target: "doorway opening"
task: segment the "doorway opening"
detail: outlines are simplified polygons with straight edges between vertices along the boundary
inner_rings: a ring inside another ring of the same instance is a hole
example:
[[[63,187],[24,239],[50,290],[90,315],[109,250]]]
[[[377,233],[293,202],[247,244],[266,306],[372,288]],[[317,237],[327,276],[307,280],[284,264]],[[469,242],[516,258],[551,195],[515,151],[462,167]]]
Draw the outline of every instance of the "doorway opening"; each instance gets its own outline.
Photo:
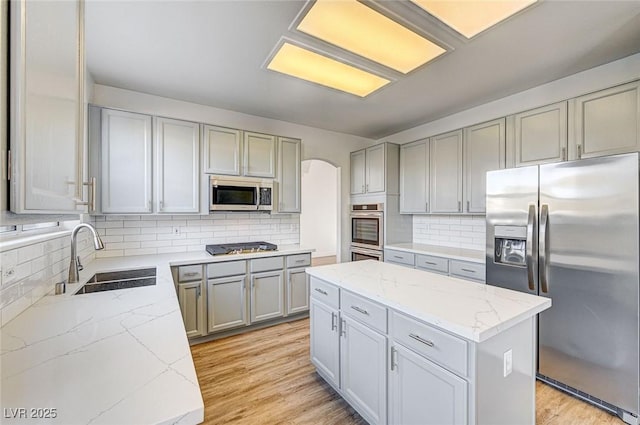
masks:
[[[339,191],[340,177],[339,168],[324,160],[311,159],[302,161],[302,196],[301,200],[302,212],[300,216],[300,245],[316,249],[312,254],[312,264],[317,265],[335,263],[340,256],[340,227],[339,210],[340,206]]]

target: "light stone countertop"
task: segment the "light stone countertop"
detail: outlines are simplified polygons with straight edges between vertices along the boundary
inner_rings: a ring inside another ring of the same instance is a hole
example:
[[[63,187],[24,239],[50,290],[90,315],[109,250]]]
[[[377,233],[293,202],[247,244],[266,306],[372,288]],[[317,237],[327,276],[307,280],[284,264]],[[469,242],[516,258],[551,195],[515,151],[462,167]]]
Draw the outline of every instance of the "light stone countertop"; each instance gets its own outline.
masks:
[[[384,246],[385,249],[390,249],[418,254],[430,255],[449,258],[451,259],[465,261],[480,263],[485,264],[485,251],[450,247],[413,243],[397,243],[395,244],[389,244]]]
[[[274,252],[213,257],[203,252],[106,258],[94,260],[80,274],[80,284],[68,285],[66,295],[47,295],[0,329],[0,404],[4,410],[2,424],[49,423],[72,424],[197,424],[204,420],[204,406],[176,294],[170,266],[224,261],[311,252],[298,246],[284,246]],[[95,272],[146,267],[157,267],[157,284],[150,286],[78,295],[73,295]],[[56,408],[56,419],[30,418],[30,408]],[[6,418],[8,409],[26,408],[27,419]]]
[[[307,268],[306,272],[310,275],[375,301],[473,342],[482,342],[550,307],[551,299],[514,291],[494,286],[478,283],[373,260],[368,260]]]

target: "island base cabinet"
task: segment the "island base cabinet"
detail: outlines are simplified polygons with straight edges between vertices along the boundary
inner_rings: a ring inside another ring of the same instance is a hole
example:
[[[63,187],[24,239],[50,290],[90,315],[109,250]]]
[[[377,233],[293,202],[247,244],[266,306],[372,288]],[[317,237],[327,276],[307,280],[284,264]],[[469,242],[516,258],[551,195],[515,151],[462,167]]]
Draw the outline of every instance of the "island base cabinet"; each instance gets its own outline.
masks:
[[[250,303],[251,319],[251,323],[277,318],[284,315],[284,293],[283,270],[259,273],[251,275],[251,298]]]
[[[401,345],[396,344],[391,347],[391,361],[389,377],[389,422],[393,424],[414,425],[462,425],[468,423],[467,400],[467,382],[461,378]]]
[[[387,401],[386,368],[386,337],[348,317],[344,315],[341,320],[341,333],[342,337],[340,351],[341,388],[345,398],[370,424],[387,424],[386,405]]]
[[[335,388],[339,388],[340,344],[338,325],[338,311],[330,306],[311,298],[310,305],[310,341],[311,361],[318,370],[329,383]]]
[[[245,288],[246,290],[246,279],[245,275],[230,277],[207,280],[207,294],[208,332],[213,332],[247,325]]]

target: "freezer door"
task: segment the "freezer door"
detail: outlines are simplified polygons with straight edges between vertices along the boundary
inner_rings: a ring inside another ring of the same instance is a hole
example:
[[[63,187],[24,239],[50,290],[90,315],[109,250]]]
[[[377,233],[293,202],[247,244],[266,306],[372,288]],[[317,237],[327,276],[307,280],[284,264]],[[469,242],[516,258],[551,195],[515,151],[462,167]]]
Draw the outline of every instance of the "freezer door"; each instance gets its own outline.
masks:
[[[487,172],[486,233],[486,283],[510,289],[537,294],[537,248],[538,166],[519,168]]]
[[[638,153],[540,166],[540,295],[552,298],[552,307],[539,315],[539,373],[632,413],[638,414],[639,351],[638,267],[639,252]]]

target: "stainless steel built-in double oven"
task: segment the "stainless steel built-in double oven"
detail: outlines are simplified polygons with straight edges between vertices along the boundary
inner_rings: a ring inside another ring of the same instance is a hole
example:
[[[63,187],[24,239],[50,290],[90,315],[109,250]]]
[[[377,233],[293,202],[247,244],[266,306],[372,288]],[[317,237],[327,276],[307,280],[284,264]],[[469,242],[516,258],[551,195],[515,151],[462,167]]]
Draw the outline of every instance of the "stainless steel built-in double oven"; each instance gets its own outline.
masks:
[[[351,261],[374,259],[379,261],[383,261],[383,248],[384,242],[383,221],[383,204],[354,204],[351,208],[351,244],[350,249],[351,257]]]

